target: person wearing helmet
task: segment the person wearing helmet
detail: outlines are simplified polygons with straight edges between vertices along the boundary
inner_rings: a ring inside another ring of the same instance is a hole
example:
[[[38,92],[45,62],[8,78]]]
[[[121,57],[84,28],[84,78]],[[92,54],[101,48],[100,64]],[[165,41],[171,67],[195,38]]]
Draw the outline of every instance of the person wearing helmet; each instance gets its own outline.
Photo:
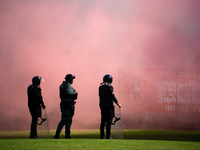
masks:
[[[40,118],[41,114],[41,105],[44,110],[45,108],[45,104],[44,106],[43,98],[41,94],[41,89],[40,85],[42,78],[43,77],[37,76],[36,76],[32,78],[32,83],[27,89],[28,101],[28,105],[29,109],[32,119],[30,133],[30,138],[38,138],[37,131],[37,122],[39,116]]]
[[[100,133],[100,138],[103,139],[105,138],[104,135],[104,128],[106,123],[106,125],[106,139],[113,139],[110,137],[111,131],[111,127],[112,121],[114,114],[113,110],[114,108],[113,102],[115,102],[120,108],[121,106],[122,105],[118,103],[118,101],[115,96],[113,92],[114,89],[113,88],[111,84],[113,79],[113,77],[111,75],[107,74],[103,77],[103,82],[100,84],[99,89],[99,98],[100,102],[99,104],[101,111],[101,116]]]
[[[69,139],[71,138],[70,134],[70,130],[72,122],[72,119],[74,115],[75,105],[78,93],[77,93],[71,85],[72,83],[73,85],[73,79],[75,79],[75,76],[71,74],[67,74],[65,78],[65,82],[64,80],[62,84],[61,84],[59,88],[60,94],[61,104],[60,102],[61,116],[61,120],[58,125],[57,128],[56,133],[54,137],[56,139],[58,139],[61,131],[64,126],[65,126],[65,138]]]

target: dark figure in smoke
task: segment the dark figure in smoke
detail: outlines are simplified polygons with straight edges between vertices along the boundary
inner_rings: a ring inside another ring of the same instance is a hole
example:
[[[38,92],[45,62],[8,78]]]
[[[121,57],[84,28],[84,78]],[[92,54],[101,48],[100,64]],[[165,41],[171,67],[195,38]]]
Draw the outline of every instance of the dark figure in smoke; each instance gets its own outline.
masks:
[[[71,85],[72,83],[73,85],[73,79],[75,79],[75,76],[71,74],[67,74],[65,78],[65,82],[64,80],[62,84],[61,84],[59,88],[60,92],[60,97],[61,101],[60,105],[61,113],[62,113],[61,120],[58,125],[57,128],[56,133],[54,137],[54,138],[58,139],[61,131],[64,125],[65,125],[65,138],[71,139],[69,138],[71,138],[70,134],[70,130],[72,122],[72,119],[74,115],[75,106],[74,106],[76,102],[75,101],[77,98],[78,93],[75,91]]]
[[[44,110],[45,108],[45,107],[41,93],[40,82],[41,84],[42,77],[36,76],[32,78],[32,84],[28,87],[27,91],[28,97],[28,105],[29,109],[32,119],[31,125],[30,138],[38,138],[37,131],[37,125],[38,117],[41,117],[41,105]]]
[[[101,116],[100,133],[100,138],[103,139],[105,138],[104,135],[104,128],[106,123],[106,140],[107,139],[113,139],[110,136],[111,132],[111,128],[112,120],[114,116],[114,107],[113,102],[115,102],[119,107],[120,109],[121,105],[121,104],[118,103],[118,101],[115,96],[113,92],[113,87],[111,85],[113,78],[111,75],[108,74],[103,77],[103,81],[100,86],[99,89],[100,106],[101,112]]]

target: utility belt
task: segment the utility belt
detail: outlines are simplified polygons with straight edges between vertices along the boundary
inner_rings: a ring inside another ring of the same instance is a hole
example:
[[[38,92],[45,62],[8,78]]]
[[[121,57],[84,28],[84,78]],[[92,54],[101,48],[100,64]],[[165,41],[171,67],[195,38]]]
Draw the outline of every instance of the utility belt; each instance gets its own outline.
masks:
[[[61,95],[60,98],[62,99],[66,99],[70,98],[74,100],[78,99],[77,98],[77,95]]]
[[[76,102],[73,100],[71,101],[61,101],[61,104],[60,102],[61,107],[65,108],[63,109],[67,109],[73,107],[74,107],[74,106]]]
[[[71,95],[62,94],[63,95],[60,95],[61,100],[62,99],[65,99],[72,98]]]

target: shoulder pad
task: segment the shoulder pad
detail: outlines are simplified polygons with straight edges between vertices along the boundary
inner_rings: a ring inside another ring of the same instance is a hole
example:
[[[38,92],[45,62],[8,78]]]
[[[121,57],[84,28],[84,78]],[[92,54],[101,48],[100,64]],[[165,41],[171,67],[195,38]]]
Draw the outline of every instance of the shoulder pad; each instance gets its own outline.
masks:
[[[71,89],[72,87],[68,82],[66,85],[68,89]]]
[[[101,85],[111,86],[112,85],[108,82],[102,82]]]

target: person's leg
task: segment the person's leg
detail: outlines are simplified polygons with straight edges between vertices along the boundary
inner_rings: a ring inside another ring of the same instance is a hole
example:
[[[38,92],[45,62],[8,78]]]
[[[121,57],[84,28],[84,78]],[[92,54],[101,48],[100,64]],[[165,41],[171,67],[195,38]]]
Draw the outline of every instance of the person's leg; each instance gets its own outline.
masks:
[[[74,115],[74,113],[75,107],[71,107],[73,108],[70,108],[65,111],[65,116],[64,114],[63,118],[65,121],[65,138],[71,139],[70,133],[71,133],[70,129],[71,130],[72,119]]]
[[[58,139],[61,131],[62,131],[63,127],[65,124],[66,123],[65,120],[62,119],[59,123],[57,127],[56,133],[54,137],[54,138]]]
[[[30,138],[34,138],[38,137],[37,134],[37,117],[33,116],[32,119],[31,125]]]
[[[106,115],[105,117],[106,114],[104,109],[101,109],[101,117],[100,130],[100,138],[102,139],[106,138],[104,136],[104,129],[106,121]]]
[[[38,138],[37,131],[37,122],[40,110],[40,107],[30,107],[29,110],[32,118],[31,125],[30,138]]]
[[[111,139],[110,134],[111,136],[111,127],[113,116],[113,110],[112,109],[108,109],[106,113],[107,114],[106,117],[106,123],[107,121],[106,128],[106,139]]]
[[[73,117],[69,117],[66,121],[65,126],[65,138],[69,138],[70,140],[71,136],[70,135],[71,131],[70,128],[71,130],[72,118]]]
[[[60,108],[62,116],[61,115],[61,120],[58,125],[56,131],[56,133],[54,137],[55,139],[59,139],[60,133],[62,130],[66,122],[65,115],[65,111],[64,106],[61,102],[60,104]]]

